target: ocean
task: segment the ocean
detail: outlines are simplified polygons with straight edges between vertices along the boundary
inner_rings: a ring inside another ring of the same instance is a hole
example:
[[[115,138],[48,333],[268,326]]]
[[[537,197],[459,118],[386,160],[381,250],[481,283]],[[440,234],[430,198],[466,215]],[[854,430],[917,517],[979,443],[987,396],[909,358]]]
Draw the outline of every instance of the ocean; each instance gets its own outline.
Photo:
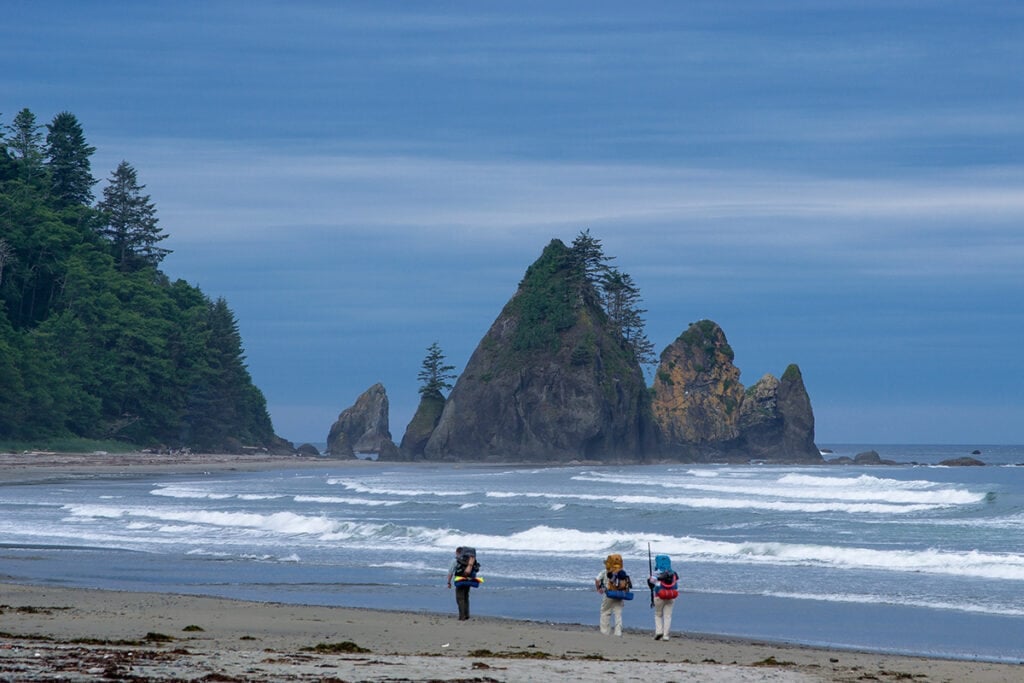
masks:
[[[874,448],[882,457],[918,465],[880,466],[673,465],[540,467],[369,463],[359,467],[169,475],[0,485],[0,579],[21,583],[213,595],[261,601],[455,613],[454,595],[445,588],[445,575],[456,545],[476,547],[485,583],[471,594],[474,615],[597,625],[599,600],[592,583],[608,553],[621,553],[637,587],[624,612],[625,627],[654,632],[647,588],[648,554],[669,554],[682,580],[672,630],[845,648],[998,661],[1024,662],[1024,446],[873,446],[828,444],[832,458]],[[938,461],[970,454],[977,447],[987,467],[939,467]]]

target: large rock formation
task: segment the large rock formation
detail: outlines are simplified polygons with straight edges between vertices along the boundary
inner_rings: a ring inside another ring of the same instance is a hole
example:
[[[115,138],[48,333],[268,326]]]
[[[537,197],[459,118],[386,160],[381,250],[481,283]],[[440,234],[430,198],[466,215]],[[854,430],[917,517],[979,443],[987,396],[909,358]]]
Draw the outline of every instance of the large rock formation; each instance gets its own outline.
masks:
[[[384,386],[378,382],[360,395],[354,405],[341,412],[337,420],[332,426],[328,435],[326,452],[335,457],[354,457],[355,453],[395,453],[389,429],[389,403]]]
[[[739,416],[745,390],[739,380],[740,372],[733,364],[734,354],[721,328],[709,319],[693,324],[662,352],[653,385],[652,410],[667,442],[698,445],[729,441],[739,436]]]
[[[439,421],[445,405],[445,398],[438,392],[433,392],[422,396],[417,409],[405,432],[400,445],[400,455],[402,459],[414,460],[422,458],[428,441]]]
[[[798,366],[792,364],[784,372],[781,381],[768,373],[746,392],[740,411],[740,435],[733,449],[734,453],[746,458],[782,461],[824,461],[814,442],[814,419],[809,398]]]
[[[703,461],[728,460],[821,461],[820,453],[814,444],[814,417],[799,368],[794,364],[788,367],[781,381],[768,374],[747,391],[739,380],[740,372],[733,363],[734,355],[721,328],[708,319],[693,324],[662,353],[653,388],[652,409],[662,434],[665,455]]]
[[[423,450],[427,459],[562,461],[581,459],[613,461],[642,459],[655,434],[647,389],[636,357],[609,323],[580,259],[559,240],[553,240],[527,271],[518,288],[473,353],[446,402],[439,421]]]

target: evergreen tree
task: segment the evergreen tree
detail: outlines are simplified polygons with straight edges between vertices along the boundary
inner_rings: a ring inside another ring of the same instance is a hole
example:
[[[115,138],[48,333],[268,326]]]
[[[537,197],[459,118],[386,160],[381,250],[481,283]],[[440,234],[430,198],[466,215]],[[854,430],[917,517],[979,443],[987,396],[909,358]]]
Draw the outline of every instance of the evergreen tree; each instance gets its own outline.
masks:
[[[644,330],[645,324],[643,316],[646,310],[639,307],[640,301],[639,289],[635,285],[631,276],[613,268],[608,270],[601,282],[605,309],[610,321],[620,332],[623,338],[632,349],[640,365],[651,365],[657,361],[652,343],[648,339]]]
[[[103,191],[104,199],[96,206],[102,215],[103,226],[98,231],[111,242],[116,263],[122,271],[132,271],[147,266],[156,267],[170,251],[155,245],[167,237],[158,226],[155,207],[149,196],[142,193],[145,186],[138,183],[136,170],[127,162],[123,160],[110,177],[108,186]]]
[[[46,142],[47,165],[50,171],[51,191],[58,203],[65,206],[74,205],[89,205],[93,199],[92,186],[97,182],[91,175],[90,157],[96,150],[87,144],[80,124],[74,115],[65,111],[55,116],[52,122],[47,125],[48,132]]]
[[[20,160],[25,174],[29,176],[41,173],[43,168],[42,164],[44,155],[42,129],[41,125],[37,124],[36,117],[28,108],[24,108],[15,117],[12,124],[9,128],[11,132],[7,139],[7,146],[13,152],[16,159]]]
[[[442,390],[451,389],[453,385],[450,380],[455,379],[454,366],[445,364],[445,356],[436,341],[428,347],[426,356],[423,361],[421,370],[417,376],[421,384],[419,392],[423,397],[434,396],[443,396]]]
[[[572,244],[572,253],[585,277],[598,291],[602,306],[610,322],[619,332],[623,340],[631,349],[640,365],[652,365],[657,361],[653,345],[646,336],[644,329],[645,325],[642,315],[647,311],[640,308],[640,293],[630,275],[608,264],[614,257],[605,256],[600,240],[591,236],[588,230],[582,230]]]

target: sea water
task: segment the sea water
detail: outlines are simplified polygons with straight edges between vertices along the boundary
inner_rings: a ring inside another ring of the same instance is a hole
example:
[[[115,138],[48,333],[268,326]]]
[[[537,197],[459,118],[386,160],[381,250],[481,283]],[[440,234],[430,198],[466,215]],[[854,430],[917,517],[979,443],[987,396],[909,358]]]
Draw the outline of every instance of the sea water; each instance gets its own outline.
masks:
[[[672,629],[847,648],[1002,661],[1024,661],[1024,465],[1024,447],[980,447],[987,467],[939,467],[939,460],[971,454],[962,446],[875,446],[885,458],[919,464],[892,466],[661,465],[533,467],[372,463],[314,469],[143,476],[0,486],[0,579],[40,584],[215,595],[264,601],[455,613],[454,599],[444,580],[455,546],[475,546],[486,582],[472,593],[473,614],[597,625],[599,600],[592,583],[608,553],[621,553],[637,588],[624,613],[626,627],[654,631],[647,587],[648,554],[669,554],[682,580]],[[866,451],[867,446],[832,446],[832,457]]]

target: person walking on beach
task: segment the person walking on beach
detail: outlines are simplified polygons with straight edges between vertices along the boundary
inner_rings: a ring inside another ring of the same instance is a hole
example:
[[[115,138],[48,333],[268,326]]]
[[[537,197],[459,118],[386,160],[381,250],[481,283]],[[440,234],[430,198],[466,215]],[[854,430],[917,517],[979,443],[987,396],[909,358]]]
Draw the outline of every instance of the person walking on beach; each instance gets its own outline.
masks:
[[[478,568],[476,561],[475,552],[466,552],[472,549],[458,547],[455,551],[455,556],[450,566],[447,577],[447,588],[452,589],[453,577],[474,577]],[[462,580],[461,585],[456,585],[455,589],[456,601],[458,608],[459,620],[468,620],[470,616],[469,594],[472,587],[466,582]]]
[[[648,578],[648,584],[654,591],[654,598],[655,640],[669,640],[670,627],[675,600],[678,596],[678,574],[672,569],[670,557],[666,555],[658,555],[655,559],[653,574]]]
[[[622,636],[622,613],[624,597],[609,597],[608,592],[611,591],[620,595],[627,592],[632,586],[631,581],[623,568],[622,557],[618,554],[610,554],[605,561],[605,570],[598,574],[595,580],[595,589],[603,595],[600,611],[600,632],[605,635],[610,635],[612,623],[614,620],[614,636]]]

